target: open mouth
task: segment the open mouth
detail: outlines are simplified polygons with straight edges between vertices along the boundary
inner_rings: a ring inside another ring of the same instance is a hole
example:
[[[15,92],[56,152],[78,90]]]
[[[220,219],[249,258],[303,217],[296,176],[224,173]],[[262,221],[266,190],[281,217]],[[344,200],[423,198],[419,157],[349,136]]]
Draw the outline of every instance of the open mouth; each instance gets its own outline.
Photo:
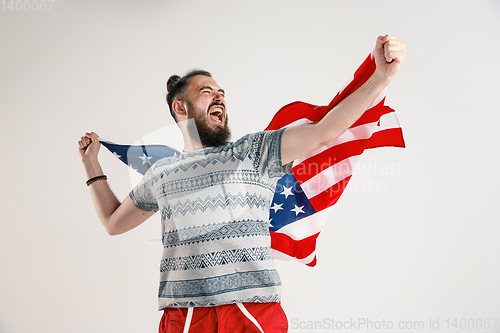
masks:
[[[209,115],[212,120],[217,123],[222,123],[223,121],[223,107],[221,106],[216,105],[210,110]]]

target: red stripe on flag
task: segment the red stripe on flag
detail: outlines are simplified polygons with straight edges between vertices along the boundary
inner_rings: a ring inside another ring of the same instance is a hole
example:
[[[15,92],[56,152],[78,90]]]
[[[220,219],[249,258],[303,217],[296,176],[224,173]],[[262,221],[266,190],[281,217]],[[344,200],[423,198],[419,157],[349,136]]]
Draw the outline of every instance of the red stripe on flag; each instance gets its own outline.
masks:
[[[313,122],[317,122],[323,118],[331,109],[326,106],[321,106],[321,107],[302,102],[297,101],[289,104],[281,108],[275,115],[268,126],[264,130],[274,130],[282,128],[295,121],[299,119],[307,118]]]
[[[319,234],[319,233],[313,235],[308,237],[301,240],[294,240],[289,236],[285,234],[277,232],[270,231],[271,241],[271,248],[272,248],[289,256],[294,257],[298,259],[303,259],[307,257],[315,251],[316,244],[316,240]]]
[[[376,148],[386,146],[390,146],[394,147],[405,148],[405,142],[403,137],[402,128],[392,128],[381,131],[373,133],[367,144],[366,149]]]
[[[387,106],[383,105],[385,98],[384,99],[384,100],[380,102],[380,103],[365,111],[363,114],[350,128],[353,128],[362,125],[379,121],[382,115],[394,112],[394,110]]]
[[[338,200],[342,194],[349,181],[352,176],[349,176],[329,188],[309,199],[309,201],[317,213],[318,212],[335,204]]]
[[[313,260],[314,261],[310,261],[312,262],[305,264],[308,266],[312,267],[316,266],[317,262],[317,260],[316,255]]]
[[[299,184],[301,184],[325,170],[349,157],[360,155],[364,151],[369,139],[361,139],[363,140],[358,140],[346,142],[328,149],[311,157],[295,166],[291,170]]]
[[[299,184],[303,183],[330,167],[350,157],[362,154],[364,150],[374,148],[389,146],[405,148],[405,143],[403,137],[401,128],[389,128],[373,133],[369,139],[361,139],[350,141],[334,146],[311,157],[298,164],[292,168],[292,172]]]

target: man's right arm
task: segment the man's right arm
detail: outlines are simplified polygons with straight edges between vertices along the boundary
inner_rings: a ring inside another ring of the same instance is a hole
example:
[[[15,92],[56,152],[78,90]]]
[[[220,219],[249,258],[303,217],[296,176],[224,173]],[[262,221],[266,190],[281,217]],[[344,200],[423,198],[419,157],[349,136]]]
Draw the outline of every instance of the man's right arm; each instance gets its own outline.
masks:
[[[107,181],[100,180],[92,183],[88,186],[90,191],[97,214],[107,232],[111,235],[117,235],[130,230],[136,227],[153,215],[155,211],[144,211],[136,207],[128,195],[121,204],[109,187]],[[93,132],[85,135],[78,143],[79,151],[86,173],[88,179],[98,176],[103,175],[103,172],[97,157],[100,147],[97,134]]]

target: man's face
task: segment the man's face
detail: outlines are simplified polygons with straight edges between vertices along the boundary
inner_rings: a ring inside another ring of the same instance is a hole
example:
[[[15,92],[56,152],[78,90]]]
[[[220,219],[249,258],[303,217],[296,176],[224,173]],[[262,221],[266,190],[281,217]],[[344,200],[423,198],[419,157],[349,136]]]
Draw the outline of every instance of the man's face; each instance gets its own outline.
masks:
[[[188,133],[194,139],[198,133],[202,145],[206,147],[225,145],[230,137],[230,131],[227,125],[228,121],[224,96],[224,92],[212,78],[206,76],[198,75],[188,79],[188,86],[186,94],[186,102],[188,107],[187,114],[188,118],[194,119],[196,125],[196,129],[188,126]]]

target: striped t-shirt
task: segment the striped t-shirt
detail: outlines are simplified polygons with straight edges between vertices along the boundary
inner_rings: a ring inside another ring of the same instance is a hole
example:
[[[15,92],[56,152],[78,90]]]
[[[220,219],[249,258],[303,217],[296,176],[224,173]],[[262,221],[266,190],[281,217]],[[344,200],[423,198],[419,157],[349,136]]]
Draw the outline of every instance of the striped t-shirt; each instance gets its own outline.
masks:
[[[161,159],[152,166],[140,182],[129,194],[135,205],[145,211],[155,210],[161,212],[163,253],[160,265],[159,309],[166,307],[196,307],[213,306],[241,302],[280,302],[281,282],[274,265],[270,247],[269,222],[269,211],[276,184],[282,175],[281,146],[283,129],[249,134],[236,141],[220,147],[211,147],[183,153],[178,156]]]

